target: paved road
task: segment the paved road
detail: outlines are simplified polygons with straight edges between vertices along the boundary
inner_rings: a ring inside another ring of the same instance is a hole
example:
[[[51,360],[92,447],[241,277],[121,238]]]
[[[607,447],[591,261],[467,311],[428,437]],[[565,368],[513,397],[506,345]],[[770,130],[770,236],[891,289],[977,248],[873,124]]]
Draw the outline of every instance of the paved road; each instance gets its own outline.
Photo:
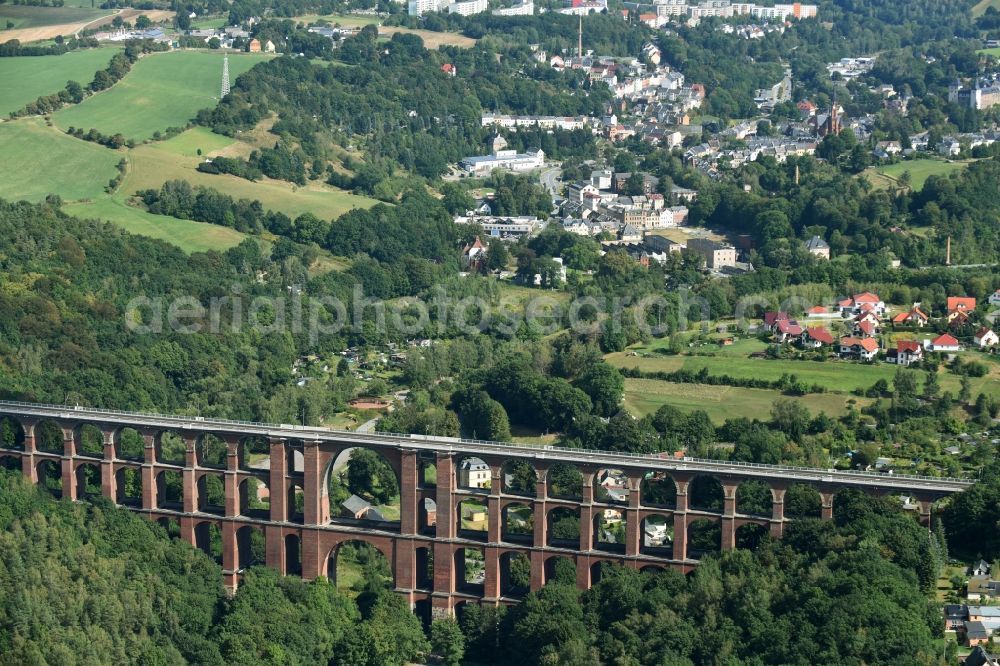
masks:
[[[558,167],[552,167],[540,173],[539,177],[539,181],[548,192],[553,195],[557,194],[561,189],[562,183],[557,180],[561,175],[561,169]]]

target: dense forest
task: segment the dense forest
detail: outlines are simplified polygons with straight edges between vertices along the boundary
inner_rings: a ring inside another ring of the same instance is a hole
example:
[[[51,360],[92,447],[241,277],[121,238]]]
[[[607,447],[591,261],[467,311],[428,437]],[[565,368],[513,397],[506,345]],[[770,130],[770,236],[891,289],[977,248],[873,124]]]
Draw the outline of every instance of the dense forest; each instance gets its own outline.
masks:
[[[324,579],[309,583],[262,568],[248,571],[236,598],[227,598],[222,587],[221,567],[207,555],[176,539],[170,539],[162,527],[102,500],[86,503],[59,502],[25,483],[19,472],[0,471],[0,542],[3,554],[0,570],[0,658],[1,664],[86,663],[145,664],[337,664],[343,666],[398,666],[420,657],[430,648],[418,621],[401,598],[380,586],[374,576],[355,601],[343,595]]]

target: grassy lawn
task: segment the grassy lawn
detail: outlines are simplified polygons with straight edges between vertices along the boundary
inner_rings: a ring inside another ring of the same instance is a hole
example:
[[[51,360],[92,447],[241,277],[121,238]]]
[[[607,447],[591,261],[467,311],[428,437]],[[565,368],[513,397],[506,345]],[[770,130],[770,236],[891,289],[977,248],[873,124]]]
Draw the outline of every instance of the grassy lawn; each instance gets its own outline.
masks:
[[[215,106],[219,96],[223,64],[223,54],[219,52],[199,51],[175,51],[148,55],[137,62],[127,76],[110,89],[88,98],[80,104],[58,111],[53,117],[56,124],[63,129],[70,127],[95,128],[106,134],[120,133],[136,140],[146,140],[156,132],[175,126],[182,126],[191,120],[200,109]],[[234,79],[257,63],[270,57],[263,54],[229,54],[230,77]]]
[[[40,119],[24,119],[0,124],[0,154],[4,155],[0,163],[0,197],[15,200],[41,201],[50,193],[57,193],[67,200],[86,198],[103,194],[103,188],[116,173],[116,165],[123,156],[98,145],[72,138],[53,128],[49,127]]]
[[[114,223],[132,233],[163,240],[175,245],[187,253],[212,250],[224,250],[239,244],[245,235],[227,227],[164,216],[151,214],[143,210],[127,205],[116,197],[105,197],[93,202],[69,204],[63,208],[66,213],[83,218],[95,218]]]
[[[921,190],[929,175],[944,175],[967,167],[969,162],[948,161],[937,159],[916,159],[879,167],[871,167],[864,172],[875,188],[887,188],[893,186],[903,187],[899,179],[904,172],[909,171],[911,179],[910,186],[917,191]]]
[[[662,405],[669,404],[687,412],[703,409],[716,424],[722,424],[727,418],[768,418],[773,402],[784,396],[777,390],[743,388],[697,384],[681,384],[655,380],[630,378],[625,380],[625,405],[629,412],[638,417],[655,412]],[[828,393],[824,394],[812,394],[796,398],[798,402],[808,408],[814,415],[824,410],[830,417],[840,417],[848,411],[848,400],[855,400],[859,407],[868,403],[867,399]]]
[[[65,87],[67,81],[74,80],[85,86],[92,80],[96,71],[105,67],[117,49],[102,48],[78,50],[57,56],[35,57],[14,57],[0,58],[0,80],[3,84],[0,88],[0,115],[5,116],[12,112],[20,109],[40,96],[57,93]]]
[[[184,157],[199,157],[199,149],[202,156],[211,156],[227,148],[236,143],[235,139],[215,133],[208,128],[198,126],[190,129],[159,144],[159,148],[167,152]]]

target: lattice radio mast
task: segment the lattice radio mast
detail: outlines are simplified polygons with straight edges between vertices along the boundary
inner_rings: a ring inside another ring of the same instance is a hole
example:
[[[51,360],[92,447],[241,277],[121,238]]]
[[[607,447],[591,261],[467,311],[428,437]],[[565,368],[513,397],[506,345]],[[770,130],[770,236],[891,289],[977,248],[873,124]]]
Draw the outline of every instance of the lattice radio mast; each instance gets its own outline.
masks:
[[[221,89],[221,95],[220,99],[226,97],[230,92],[230,84],[228,60],[228,56],[224,56],[224,62]]]

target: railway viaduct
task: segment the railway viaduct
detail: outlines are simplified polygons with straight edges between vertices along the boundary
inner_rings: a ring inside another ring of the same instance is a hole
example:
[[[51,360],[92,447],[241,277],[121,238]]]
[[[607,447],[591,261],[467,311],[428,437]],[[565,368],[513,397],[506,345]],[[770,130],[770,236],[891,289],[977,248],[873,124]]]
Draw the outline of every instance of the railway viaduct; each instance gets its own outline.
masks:
[[[234,590],[244,568],[260,560],[285,574],[334,577],[341,544],[360,541],[379,549],[391,567],[394,586],[420,613],[448,615],[461,603],[513,603],[528,589],[537,589],[553,576],[560,559],[571,566],[582,589],[594,582],[604,561],[640,569],[673,567],[686,572],[696,566],[708,540],[715,549],[746,547],[762,534],[780,537],[787,522],[786,496],[812,497],[813,516],[833,518],[835,492],[849,487],[875,494],[899,494],[914,498],[922,522],[929,524],[932,502],[972,485],[968,480],[891,475],[528,446],[452,438],[350,432],[319,428],[0,401],[0,462],[59,495],[76,501],[100,494],[168,527],[173,522],[184,540],[207,551],[221,538],[221,561],[226,585]],[[399,513],[374,520],[343,517],[329,497],[330,478],[357,447],[382,455],[398,481]],[[530,586],[511,584],[514,562],[530,570]],[[473,485],[468,480],[469,460],[487,482]],[[265,543],[254,557],[250,541]],[[566,534],[566,525],[579,525],[578,533]]]

